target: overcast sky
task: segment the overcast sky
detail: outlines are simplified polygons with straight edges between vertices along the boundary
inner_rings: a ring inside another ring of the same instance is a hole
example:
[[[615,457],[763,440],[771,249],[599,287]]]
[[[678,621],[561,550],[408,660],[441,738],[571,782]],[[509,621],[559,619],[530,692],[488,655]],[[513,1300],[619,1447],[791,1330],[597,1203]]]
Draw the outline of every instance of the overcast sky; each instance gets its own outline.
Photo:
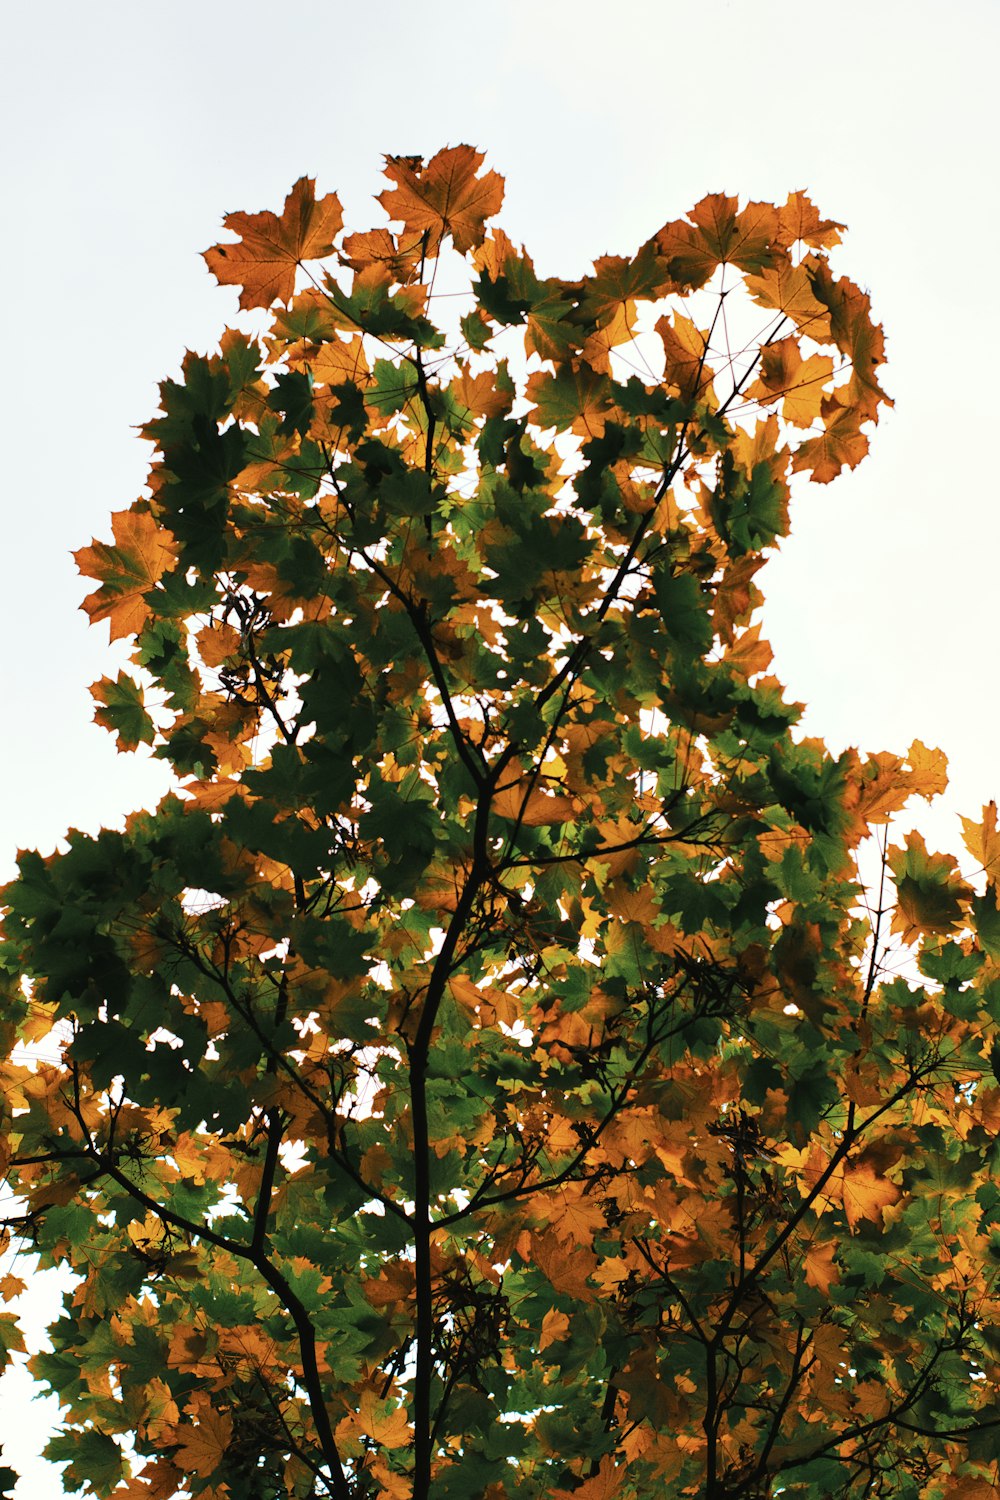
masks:
[[[1000,0],[865,0],[805,6],[795,0],[513,0],[487,7],[295,0],[151,4],[56,1],[8,10],[1,149],[8,224],[0,249],[5,297],[3,610],[0,879],[10,875],[18,846],[51,850],[69,825],[92,830],[157,799],[169,784],[161,764],[115,754],[111,737],[93,726],[88,684],[121,662],[77,608],[84,589],[70,557],[140,492],[149,455],[133,429],[156,409],[156,381],[176,372],[183,349],[210,350],[235,309],[236,291],[217,288],[198,253],[217,240],[224,211],[276,208],[301,174],[342,195],[349,225],[369,226],[382,153],[423,155],[468,140],[508,179],[504,227],[530,249],[543,273],[578,275],[602,252],[625,254],[711,190],[779,201],[805,187],[825,214],[850,226],[838,265],[868,290],[888,336],[887,388],[895,400],[858,472],[798,493],[791,538],[762,574],[777,673],[809,708],[806,727],[832,744],[904,750],[916,736],[947,751],[954,778],[942,811],[921,820],[939,842],[957,844],[955,809],[974,815],[1000,788],[996,751],[1000,714],[993,659],[1000,521],[991,455],[1000,310],[994,265],[998,237],[996,61],[1000,53]],[[0,1385],[0,1435],[10,1460],[27,1472],[18,1500],[56,1500],[57,1471],[28,1466],[52,1420],[51,1404],[27,1405],[8,1377]],[[37,1291],[29,1311],[34,1340],[43,1308]]]

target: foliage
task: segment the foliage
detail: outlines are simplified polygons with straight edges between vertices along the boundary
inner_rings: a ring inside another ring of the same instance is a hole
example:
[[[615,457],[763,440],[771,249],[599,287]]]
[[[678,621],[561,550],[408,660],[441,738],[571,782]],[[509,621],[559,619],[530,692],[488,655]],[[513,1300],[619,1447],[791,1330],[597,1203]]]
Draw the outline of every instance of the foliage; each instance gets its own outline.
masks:
[[[826,482],[861,459],[881,404],[882,340],[865,294],[829,267],[840,232],[799,192],[780,208],[712,195],[626,258],[606,255],[577,280],[545,275],[496,227],[503,183],[468,146],[387,160],[389,227],[343,235],[340,202],[301,179],[280,214],[233,214],[207,263],[247,309],[210,358],[189,354],[145,432],[157,447],[146,496],[112,519],[113,538],[76,554],[95,587],[84,608],[133,645],[133,668],[96,685],[97,715],[126,751],[143,742],[176,771],[178,791],[116,832],[70,833],[64,853],[24,853],[6,900],[2,1166],[19,1203],[9,1228],[78,1278],[32,1372],[64,1402],[66,1426],[47,1451],[96,1496],[483,1498],[973,1496],[995,1493],[1000,1195],[993,1176],[1000,1109],[1000,841],[993,810],[966,831],[986,894],[914,836],[881,861],[886,888],[866,908],[857,856],[912,795],[935,795],[946,779],[938,752],[834,756],[799,733],[759,632],[757,570],[787,530],[790,475]],[[905,942],[919,957],[911,980],[886,970]]]

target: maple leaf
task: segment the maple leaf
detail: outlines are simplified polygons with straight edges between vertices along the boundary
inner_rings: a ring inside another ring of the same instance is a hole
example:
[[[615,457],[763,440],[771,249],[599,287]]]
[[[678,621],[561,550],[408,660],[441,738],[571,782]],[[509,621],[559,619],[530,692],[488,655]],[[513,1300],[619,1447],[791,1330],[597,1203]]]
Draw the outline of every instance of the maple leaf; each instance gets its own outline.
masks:
[[[863,1220],[882,1226],[884,1209],[898,1202],[902,1195],[900,1188],[878,1172],[876,1168],[866,1162],[861,1162],[856,1165],[845,1167],[843,1177],[843,1203],[848,1223],[853,1231]]]
[[[814,248],[832,248],[841,242],[841,232],[846,226],[833,220],[821,219],[818,210],[804,191],[798,191],[789,195],[787,202],[778,209],[778,225],[777,236],[783,245],[790,247],[799,242]]]
[[[836,1245],[827,1243],[823,1244],[811,1244],[803,1260],[806,1283],[817,1289],[824,1296],[828,1295],[831,1286],[840,1282],[840,1271],[836,1261]]]
[[[596,1296],[587,1279],[597,1264],[593,1254],[583,1246],[570,1248],[554,1234],[540,1232],[522,1236],[518,1243],[519,1253],[540,1269],[556,1291],[568,1294],[580,1302],[593,1302]]]
[[[964,817],[960,818],[963,830],[963,840],[969,852],[986,873],[988,882],[996,885],[1000,876],[1000,833],[997,826],[997,805],[994,799],[982,808],[982,820],[978,823]]]
[[[194,1424],[183,1423],[177,1427],[177,1447],[173,1459],[186,1469],[206,1478],[211,1477],[221,1465],[232,1439],[233,1421],[228,1412],[215,1410],[206,1403],[200,1406]]]
[[[562,1341],[567,1336],[570,1326],[569,1316],[564,1312],[557,1309],[550,1309],[543,1317],[538,1347],[541,1352],[551,1345]]]
[[[945,1488],[942,1493],[943,1500],[995,1500],[997,1492],[997,1485],[992,1477],[970,1474],[954,1476],[947,1480]]]
[[[466,144],[441,150],[425,165],[419,157],[386,157],[385,174],[397,185],[380,193],[379,200],[391,218],[402,223],[406,232],[418,238],[428,234],[428,253],[436,253],[445,234],[450,235],[457,250],[464,253],[481,245],[485,237],[485,220],[498,212],[503,202],[504,180],[493,170],[477,176],[485,156]]]
[[[138,633],[151,614],[151,606],[146,597],[177,558],[177,543],[145,509],[113,513],[111,520],[114,543],[110,545],[94,539],[90,546],[79,549],[73,555],[81,575],[101,580],[101,587],[86,597],[82,606],[94,624],[107,618],[112,640]]]
[[[64,1479],[75,1488],[85,1486],[88,1492],[103,1495],[113,1492],[118,1482],[130,1474],[121,1449],[111,1434],[95,1428],[81,1430],[65,1429],[49,1440],[43,1451],[44,1456],[54,1462],[69,1462],[64,1472]]]
[[[357,1411],[343,1418],[337,1429],[338,1438],[350,1440],[363,1435],[369,1436],[383,1447],[390,1449],[404,1448],[412,1441],[412,1433],[405,1408],[391,1400],[379,1400],[373,1391],[366,1389],[361,1395]]]
[[[91,687],[90,691],[98,705],[94,716],[95,722],[117,734],[119,750],[133,750],[141,743],[153,743],[155,732],[153,722],[145,708],[143,689],[126,673],[120,672],[116,680],[105,677]]]
[[[553,1491],[553,1500],[614,1500],[622,1494],[623,1473],[617,1466],[613,1457],[607,1456],[602,1459],[596,1474],[586,1479],[572,1490],[558,1489]]]
[[[534,404],[530,415],[541,427],[566,428],[580,436],[600,436],[603,432],[612,397],[608,376],[583,362],[575,366],[560,365],[555,375],[545,371],[535,371],[528,379],[525,394]]]
[[[953,860],[948,856],[928,853],[925,842],[918,832],[907,834],[905,848],[889,850],[889,865],[895,879],[898,903],[893,919],[893,930],[901,932],[907,942],[917,933],[942,934],[952,931],[959,923],[972,892],[961,878]]]
[[[816,482],[829,483],[840,474],[843,468],[854,468],[867,454],[869,446],[868,437],[859,430],[856,412],[835,402],[824,413],[826,425],[823,433],[810,438],[797,449],[792,458],[792,471],[809,471]]]
[[[768,345],[762,352],[759,380],[747,390],[748,397],[769,401],[781,400],[783,414],[787,420],[800,427],[809,427],[820,417],[827,383],[833,371],[833,361],[830,357],[816,354],[803,361],[797,337],[791,336]]]
[[[632,258],[608,255],[595,259],[593,273],[581,286],[580,313],[588,319],[593,319],[600,328],[611,323],[625,307],[635,304],[637,299],[654,300],[662,291],[662,272],[658,264],[654,246],[651,241]]]
[[[656,248],[665,261],[671,278],[682,288],[696,289],[704,284],[718,266],[730,262],[744,270],[759,272],[773,261],[771,246],[778,227],[778,213],[770,204],[752,203],[739,212],[736,198],[720,194],[711,194],[702,199],[690,213],[691,224],[677,220],[664,226],[655,237]]]
[[[947,757],[940,749],[926,746],[920,739],[914,739],[907,753],[907,759],[911,768],[910,784],[912,792],[928,799],[934,798],[944,792],[948,784]]]
[[[492,810],[497,816],[530,827],[569,822],[576,816],[577,805],[572,797],[551,792],[527,776],[522,767],[513,762],[510,768],[512,775],[517,774],[517,779],[507,780],[495,793],[492,802]]]
[[[809,260],[796,265],[780,263],[746,279],[747,290],[756,302],[765,307],[779,311],[792,320],[800,330],[821,343],[830,332],[830,311],[817,295],[811,273],[814,269],[813,261]]]
[[[334,239],[344,224],[340,200],[334,192],[316,201],[314,180],[302,176],[287,196],[281,217],[268,210],[256,213],[234,212],[225,217],[224,226],[240,237],[236,244],[219,243],[203,253],[207,265],[220,284],[242,286],[239,302],[240,308],[269,307],[276,301],[289,302],[294,290],[296,269],[303,261],[321,258],[332,250]]]
[[[665,357],[665,382],[685,400],[702,396],[711,400],[713,372],[706,362],[708,347],[708,335],[682,314],[677,313],[659,319],[654,328],[663,342]]]
[[[12,1352],[24,1352],[25,1348],[24,1339],[15,1315],[11,1313],[2,1313],[0,1317],[0,1371],[10,1362],[10,1356]]]

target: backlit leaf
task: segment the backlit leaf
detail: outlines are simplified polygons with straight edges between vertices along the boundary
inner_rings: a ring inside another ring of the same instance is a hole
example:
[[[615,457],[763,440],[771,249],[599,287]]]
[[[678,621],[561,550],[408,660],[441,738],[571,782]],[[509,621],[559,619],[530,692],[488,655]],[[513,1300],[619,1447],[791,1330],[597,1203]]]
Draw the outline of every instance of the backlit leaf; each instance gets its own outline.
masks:
[[[106,544],[96,540],[73,554],[81,574],[101,580],[101,586],[84,600],[83,605],[93,624],[108,618],[112,640],[138,633],[151,614],[151,607],[145,597],[175,560],[178,550],[174,538],[160,527],[146,509],[113,513],[111,521],[114,544]]]
[[[296,267],[304,261],[327,256],[344,222],[338,195],[332,193],[316,201],[314,180],[300,177],[288,195],[280,217],[268,210],[252,214],[241,212],[227,214],[223,225],[239,237],[235,244],[221,243],[203,253],[209,268],[220,284],[241,286],[240,308],[269,307],[275,301],[288,302],[294,290]]]
[[[457,251],[465,252],[481,244],[485,236],[485,220],[498,213],[503,201],[503,179],[494,171],[478,175],[485,156],[466,144],[441,150],[426,164],[414,157],[386,157],[385,173],[396,186],[381,193],[379,200],[391,218],[403,223],[405,232],[417,239],[427,233],[432,254],[446,234],[450,235]]]

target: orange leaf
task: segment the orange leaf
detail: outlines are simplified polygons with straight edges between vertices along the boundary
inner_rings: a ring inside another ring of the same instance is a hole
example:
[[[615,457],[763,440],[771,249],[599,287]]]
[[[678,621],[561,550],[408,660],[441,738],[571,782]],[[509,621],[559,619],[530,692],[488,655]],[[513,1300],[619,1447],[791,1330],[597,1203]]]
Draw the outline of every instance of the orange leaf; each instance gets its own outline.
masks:
[[[564,1489],[552,1490],[553,1500],[614,1500],[621,1492],[623,1474],[612,1456],[608,1455],[602,1460],[597,1474],[585,1481],[571,1492]]]
[[[405,1407],[397,1405],[393,1400],[379,1401],[372,1389],[366,1389],[361,1394],[356,1412],[351,1412],[338,1423],[337,1434],[338,1441],[356,1442],[362,1435],[373,1439],[384,1447],[394,1449],[407,1446],[412,1441],[412,1434]]]
[[[778,229],[778,214],[772,205],[750,202],[743,211],[737,212],[738,199],[721,194],[711,194],[702,199],[689,214],[693,226],[681,220],[664,225],[655,238],[656,249],[666,259],[670,275],[680,287],[701,287],[720,264],[731,263],[746,271],[759,271],[773,261],[772,243]]]
[[[91,545],[80,549],[73,554],[81,575],[101,580],[101,587],[86,597],[82,606],[93,624],[107,618],[112,640],[138,633],[151,614],[144,597],[176,558],[176,545],[147,511],[129,510],[112,514],[113,546],[94,539]]]
[[[828,1295],[830,1286],[840,1281],[840,1272],[835,1260],[835,1245],[828,1244],[811,1245],[804,1258],[805,1277],[807,1284],[819,1290],[824,1297]]]
[[[816,354],[803,361],[796,336],[789,336],[766,347],[762,352],[760,378],[746,394],[764,401],[782,401],[782,411],[785,419],[800,427],[809,427],[820,417],[826,384],[833,372],[833,361],[830,357]]]
[[[184,1470],[193,1471],[203,1478],[210,1477],[217,1468],[228,1449],[232,1435],[233,1423],[230,1414],[215,1410],[204,1397],[198,1406],[196,1422],[192,1425],[185,1424],[178,1429],[178,1453],[174,1456]]]
[[[500,788],[494,796],[491,809],[499,817],[533,827],[571,821],[576,817],[577,805],[574,799],[568,796],[549,793],[537,785],[533,786],[518,764],[511,762],[512,775],[521,771],[520,779]]]
[[[329,254],[333,248],[333,240],[344,224],[340,200],[333,193],[316,202],[314,179],[300,178],[287,196],[281,218],[269,210],[253,214],[238,212],[226,215],[224,226],[241,237],[235,244],[218,244],[203,253],[210,270],[221,284],[241,285],[240,308],[268,307],[276,300],[287,302],[293,294],[297,264]]]
[[[567,1313],[551,1308],[543,1317],[538,1350],[542,1351],[550,1345],[564,1340],[569,1330],[569,1319]]]
[[[867,437],[860,431],[858,415],[849,408],[835,406],[825,432],[807,440],[796,451],[792,460],[792,471],[809,470],[816,482],[827,484],[838,475],[844,467],[855,468],[867,454],[869,445]]]
[[[544,1232],[524,1232],[518,1242],[517,1249],[522,1258],[534,1265],[541,1271],[556,1291],[566,1293],[577,1301],[590,1303],[596,1300],[594,1292],[586,1280],[598,1267],[597,1257],[582,1245],[575,1246],[559,1240],[556,1235]]]
[[[862,1219],[882,1226],[884,1209],[898,1202],[901,1196],[901,1189],[864,1162],[857,1166],[845,1168],[843,1184],[843,1200],[845,1212],[849,1225],[853,1230]]]
[[[679,312],[671,317],[664,316],[655,324],[655,330],[660,336],[664,346],[665,360],[664,383],[685,399],[691,399],[704,393],[710,400],[713,372],[706,364],[707,334],[696,327],[694,323]]]
[[[606,373],[610,371],[610,351],[615,347],[629,341],[633,335],[635,323],[635,303],[630,301],[618,305],[609,320],[585,340],[581,352],[582,356],[595,370]]]
[[[952,1476],[948,1481],[947,1486],[942,1492],[943,1500],[994,1500],[998,1493],[997,1485],[989,1478],[969,1474],[958,1476]]]
[[[397,185],[380,193],[379,200],[391,219],[402,222],[406,231],[418,236],[428,233],[428,253],[435,253],[445,235],[450,234],[456,249],[463,253],[482,244],[485,237],[485,220],[498,212],[503,202],[504,180],[494,171],[476,176],[485,156],[468,145],[460,145],[439,151],[426,166],[419,157],[386,157],[385,174]]]
[[[334,338],[322,344],[309,363],[312,376],[315,382],[332,386],[348,383],[365,385],[369,369],[362,336],[356,335],[348,340]]]
[[[773,652],[769,643],[760,637],[761,625],[757,623],[742,631],[725,653],[724,661],[744,678],[749,678],[766,670],[773,658]]]
[[[240,649],[241,640],[239,632],[225,622],[215,621],[197,633],[196,638],[199,654],[206,667],[216,668]]]
[[[817,209],[808,196],[802,190],[791,194],[783,207],[778,210],[778,237],[783,244],[790,247],[799,241],[814,248],[831,248],[840,243],[841,237],[839,231],[845,228],[843,224],[830,220],[821,220]]]
[[[749,276],[746,281],[747,290],[755,301],[767,308],[783,312],[796,323],[797,327],[821,343],[830,335],[830,313],[817,297],[808,273],[809,269],[807,262],[794,267],[786,261],[775,267],[766,269],[759,276]]]

